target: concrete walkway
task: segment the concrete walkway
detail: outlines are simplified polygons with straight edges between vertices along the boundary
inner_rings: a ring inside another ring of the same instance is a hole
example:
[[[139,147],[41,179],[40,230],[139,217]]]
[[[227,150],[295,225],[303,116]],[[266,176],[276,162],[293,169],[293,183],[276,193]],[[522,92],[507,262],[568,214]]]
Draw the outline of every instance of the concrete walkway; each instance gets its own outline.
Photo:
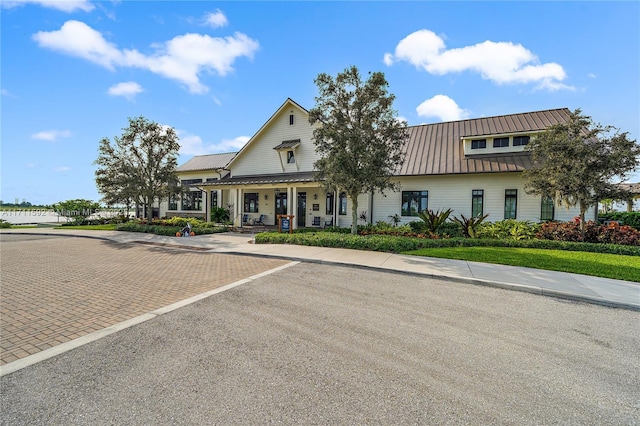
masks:
[[[123,243],[140,243],[201,250],[210,252],[269,257],[315,263],[348,265],[384,271],[395,271],[420,276],[454,280],[459,282],[496,287],[627,309],[640,310],[640,283],[544,270],[456,260],[420,257],[368,251],[278,244],[251,244],[252,235],[231,233],[206,235],[184,238],[115,231],[93,231],[31,228],[27,229],[5,229],[2,233],[40,234],[76,236],[102,239]]]

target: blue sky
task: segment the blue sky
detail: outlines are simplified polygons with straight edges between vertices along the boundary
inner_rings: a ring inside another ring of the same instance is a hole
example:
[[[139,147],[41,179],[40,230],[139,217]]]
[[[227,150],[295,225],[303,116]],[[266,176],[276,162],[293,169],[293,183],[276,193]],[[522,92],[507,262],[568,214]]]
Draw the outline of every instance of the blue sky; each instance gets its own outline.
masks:
[[[334,75],[353,64],[362,72],[383,71],[396,98],[395,109],[410,125],[565,107],[580,108],[597,122],[616,126],[637,140],[640,130],[640,2],[325,2],[101,1],[1,1],[1,199],[5,202],[25,199],[33,204],[48,204],[73,198],[100,199],[93,180],[99,139],[121,135],[129,117],[141,116],[175,128],[181,139],[180,164],[194,155],[238,150],[288,97],[310,110],[317,92],[313,79],[322,72]],[[639,173],[630,180],[640,181]]]

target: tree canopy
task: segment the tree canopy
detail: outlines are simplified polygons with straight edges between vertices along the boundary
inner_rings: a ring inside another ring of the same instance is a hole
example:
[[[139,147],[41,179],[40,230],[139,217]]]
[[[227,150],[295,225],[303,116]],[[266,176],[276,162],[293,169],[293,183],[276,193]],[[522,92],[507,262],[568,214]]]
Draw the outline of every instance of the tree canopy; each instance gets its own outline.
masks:
[[[123,129],[123,133],[120,137],[116,136],[113,143],[106,137],[99,142],[99,156],[94,163],[99,166],[95,173],[98,190],[103,196],[103,201],[108,204],[124,204],[129,205],[133,202],[146,207],[148,220],[152,220],[152,205],[154,201],[161,200],[178,191],[179,186],[176,172],[178,152],[180,148],[178,136],[173,128],[162,126],[143,117],[129,118],[129,126]]]
[[[533,167],[523,173],[526,193],[553,197],[556,203],[568,206],[579,206],[582,229],[584,229],[585,213],[589,207],[596,206],[600,200],[608,198],[623,199],[630,196],[613,181],[624,180],[628,174],[636,169],[640,163],[640,147],[635,140],[629,140],[627,132],[621,132],[613,126],[604,126],[594,123],[591,117],[582,114],[579,108],[569,114],[567,122],[551,126],[531,139],[525,149],[531,153]]]
[[[70,218],[74,218],[75,220],[80,221],[90,216],[98,210],[100,206],[99,204],[90,200],[82,199],[75,199],[58,202],[52,205],[52,207],[59,215]]]
[[[369,78],[363,82],[357,68],[353,66],[339,73],[335,78],[325,73],[319,74],[315,80],[319,93],[315,100],[315,107],[309,111],[309,120],[311,124],[318,124],[314,130],[313,135],[316,151],[320,157],[314,165],[317,179],[322,182],[326,191],[342,191],[352,200],[352,233],[357,233],[358,205],[357,198],[359,194],[397,188],[397,184],[390,179],[404,160],[403,145],[408,136],[406,122],[398,120],[397,113],[393,108],[394,95],[388,92],[388,84],[382,72],[369,73]]]

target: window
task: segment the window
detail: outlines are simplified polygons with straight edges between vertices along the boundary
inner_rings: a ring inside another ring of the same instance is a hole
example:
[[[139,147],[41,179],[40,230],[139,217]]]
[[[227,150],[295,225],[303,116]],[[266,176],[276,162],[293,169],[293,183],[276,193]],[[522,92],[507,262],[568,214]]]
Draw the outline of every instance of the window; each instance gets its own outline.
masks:
[[[198,183],[202,183],[202,179],[188,179],[186,180],[181,180],[182,187],[183,186],[193,186],[193,185]]]
[[[402,191],[402,203],[401,216],[417,216],[421,212],[427,210],[428,200],[428,191]]]
[[[517,201],[517,189],[506,189],[505,192],[504,218],[505,219],[516,219]]]
[[[292,151],[287,151],[287,162],[288,164],[292,164],[295,163],[295,159],[294,152]]]
[[[483,215],[483,204],[484,190],[472,190],[472,217],[477,217]]]
[[[499,138],[494,138],[493,141],[493,148],[509,147],[509,137],[503,137]]]
[[[486,139],[477,139],[471,141],[471,149],[482,149],[486,148]]]
[[[212,209],[218,207],[218,203],[217,196],[218,195],[217,190],[212,190],[214,191],[210,191],[210,206]]]
[[[289,124],[292,125],[294,124],[294,114],[290,114],[289,117]]]
[[[326,214],[329,215],[333,215],[334,209],[334,193],[327,193],[326,196]]]
[[[259,203],[259,193],[244,193],[244,213],[258,213]]]
[[[169,203],[168,210],[178,210],[178,204],[179,196],[176,194],[171,194],[169,198]]]
[[[190,191],[183,195],[182,202],[182,210],[187,211],[202,211],[202,191]]]
[[[342,192],[339,196],[339,201],[338,210],[339,208],[338,214],[341,215],[346,215],[347,213],[347,198],[346,193]]]
[[[543,196],[541,202],[541,221],[550,221],[554,219],[554,201],[552,197],[547,196]]]
[[[523,146],[528,144],[530,140],[530,137],[528,136],[514,136],[513,141],[513,146]]]

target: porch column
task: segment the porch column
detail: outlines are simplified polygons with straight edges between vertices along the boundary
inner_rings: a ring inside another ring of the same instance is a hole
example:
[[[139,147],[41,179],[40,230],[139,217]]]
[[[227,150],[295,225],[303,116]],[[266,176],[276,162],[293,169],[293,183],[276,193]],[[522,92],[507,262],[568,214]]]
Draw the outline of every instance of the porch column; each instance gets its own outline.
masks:
[[[205,223],[210,221],[210,217],[209,196],[209,191],[205,190],[200,190],[203,195],[203,199],[202,201],[204,205],[204,219]]]
[[[293,187],[292,189],[291,187],[292,193],[292,212],[289,214],[295,215],[295,216],[291,224],[292,228],[295,229],[297,228],[298,214],[297,191],[297,187]]]
[[[244,213],[243,208],[244,210],[243,201],[243,189],[238,187],[237,192],[237,196],[236,205],[239,206],[235,209],[236,219],[238,223],[237,227],[238,226],[242,227],[242,217]]]

